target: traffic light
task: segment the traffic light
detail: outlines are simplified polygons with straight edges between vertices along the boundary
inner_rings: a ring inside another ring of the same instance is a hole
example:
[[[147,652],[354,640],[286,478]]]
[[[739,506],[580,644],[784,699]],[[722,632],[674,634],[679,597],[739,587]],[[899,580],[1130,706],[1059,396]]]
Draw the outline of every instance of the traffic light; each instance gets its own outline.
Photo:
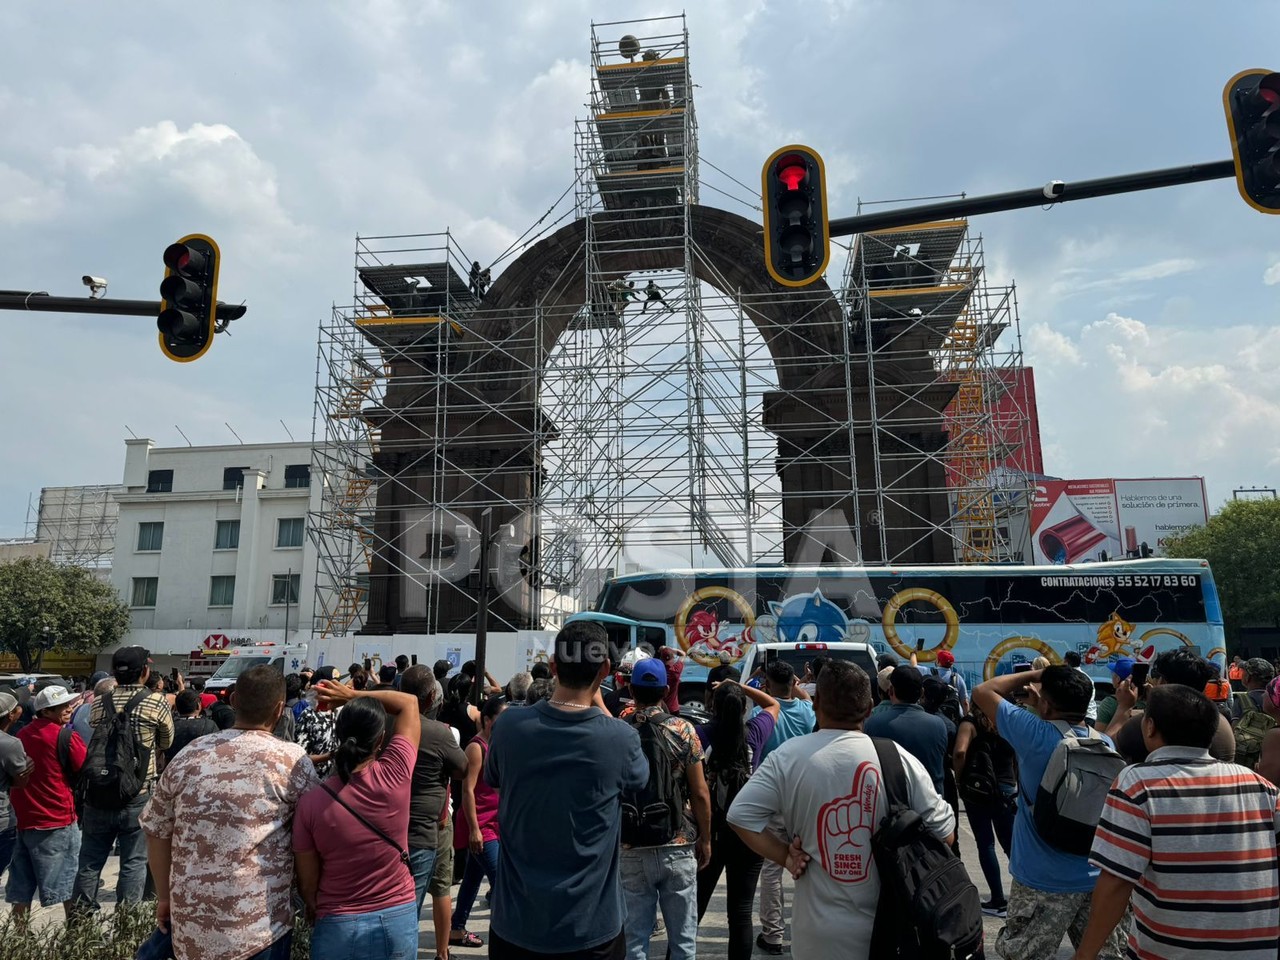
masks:
[[[805,286],[821,278],[828,264],[830,255],[823,161],[816,151],[802,145],[791,145],[775,151],[765,163],[762,172],[762,195],[764,206],[764,247],[766,268],[775,281],[789,287]]]
[[[178,362],[189,362],[202,356],[211,345],[215,331],[217,307],[217,284],[220,261],[220,251],[215,241],[206,235],[192,234],[167,247],[164,252],[165,276],[160,286],[162,301],[157,321],[160,348],[165,355]]]
[[[1280,74],[1259,69],[1242,72],[1229,80],[1222,95],[1230,134],[1238,188],[1243,199],[1257,211],[1273,214],[1280,213],[1280,88]]]

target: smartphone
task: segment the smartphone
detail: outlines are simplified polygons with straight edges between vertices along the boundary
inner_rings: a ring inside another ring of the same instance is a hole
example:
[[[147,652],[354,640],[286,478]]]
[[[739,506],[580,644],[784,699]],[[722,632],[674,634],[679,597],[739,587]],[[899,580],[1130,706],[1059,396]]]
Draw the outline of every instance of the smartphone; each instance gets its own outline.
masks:
[[[926,642],[924,638],[919,638],[916,643],[916,652],[923,652],[925,648],[925,644]]]
[[[372,660],[367,658],[363,662],[363,667],[366,674],[372,673]]]
[[[1130,676],[1130,678],[1135,688],[1140,689],[1147,683],[1151,664],[1143,662],[1134,663]]]
[[[1014,665],[1013,672],[1015,673],[1030,672],[1033,666],[1029,663],[1019,663]]]
[[[411,665],[418,665],[418,658],[417,654],[411,654]]]
[[[178,679],[179,675],[179,671],[176,667],[171,669],[171,679],[176,683]]]

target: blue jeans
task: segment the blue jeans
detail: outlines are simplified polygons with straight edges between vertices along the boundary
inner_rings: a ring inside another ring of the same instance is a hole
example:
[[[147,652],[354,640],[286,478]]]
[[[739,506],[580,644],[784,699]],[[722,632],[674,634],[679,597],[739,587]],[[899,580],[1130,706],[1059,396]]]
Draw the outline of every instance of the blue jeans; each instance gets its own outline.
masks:
[[[988,805],[979,805],[966,801],[965,809],[974,837],[981,869],[991,891],[992,902],[1002,904],[1006,902],[1001,870],[996,852],[995,845],[997,838],[1007,857],[1011,851],[1013,827],[1015,817],[1014,796],[1006,794],[1001,802]]]
[[[310,953],[312,960],[416,960],[418,948],[418,919],[416,903],[410,902],[405,904],[370,913],[329,915],[318,919],[312,931]]]
[[[500,845],[498,840],[484,842],[482,854],[478,857],[468,850],[466,867],[459,889],[458,896],[451,922],[451,930],[462,932],[465,928],[478,893],[482,877],[487,876],[492,886],[497,887],[497,869]]]
[[[668,939],[670,960],[691,960],[695,957],[698,925],[697,906],[697,866],[694,844],[622,849],[620,865],[621,881],[626,901],[626,916],[624,927],[628,960],[646,960],[657,911],[660,905]]]
[[[97,910],[102,870],[118,839],[120,849],[120,866],[116,889],[116,903],[141,901],[146,880],[147,862],[146,839],[139,825],[139,816],[151,796],[148,790],[120,810],[104,810],[89,804],[85,805],[80,823],[82,836],[73,896],[78,907]]]
[[[34,829],[18,831],[6,889],[6,899],[9,903],[30,904],[38,891],[42,907],[71,901],[81,838],[78,826],[74,823],[64,827],[46,830]]]
[[[0,875],[8,868],[16,845],[16,827],[11,827],[0,832]]]
[[[410,859],[409,866],[414,880],[416,903],[417,909],[420,916],[434,870],[437,856],[436,848],[411,848],[409,850]]]

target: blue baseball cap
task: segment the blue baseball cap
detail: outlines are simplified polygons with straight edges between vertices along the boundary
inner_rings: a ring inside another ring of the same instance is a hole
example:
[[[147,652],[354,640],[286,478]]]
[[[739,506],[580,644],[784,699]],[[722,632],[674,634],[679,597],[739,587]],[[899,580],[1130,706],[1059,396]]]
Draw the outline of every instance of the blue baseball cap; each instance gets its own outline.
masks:
[[[1128,657],[1121,657],[1111,662],[1110,667],[1112,672],[1122,681],[1127,680],[1131,674],[1136,661],[1132,658]]]
[[[631,686],[635,687],[660,688],[666,687],[668,683],[666,669],[662,661],[656,658],[648,658],[636,662],[632,670],[630,681]]]

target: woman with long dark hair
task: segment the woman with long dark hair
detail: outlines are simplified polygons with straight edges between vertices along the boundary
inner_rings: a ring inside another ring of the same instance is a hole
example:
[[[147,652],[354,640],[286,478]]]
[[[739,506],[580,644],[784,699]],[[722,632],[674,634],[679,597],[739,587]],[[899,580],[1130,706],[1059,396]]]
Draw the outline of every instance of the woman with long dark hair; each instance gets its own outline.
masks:
[[[991,892],[990,900],[982,904],[983,913],[1003,918],[1008,910],[1001,869],[994,846],[998,840],[1007,857],[1011,849],[1018,789],[1016,756],[1012,746],[1000,736],[987,716],[974,705],[960,723],[953,753],[953,770],[978,850],[979,863]]]
[[[478,733],[481,718],[478,708],[470,703],[471,688],[473,681],[470,675],[462,672],[449,679],[446,689],[444,703],[438,715],[439,721],[451,726],[459,732],[459,742],[465,745],[470,743]]]
[[[487,877],[492,888],[496,883],[499,852],[498,792],[489,785],[483,774],[494,724],[507,705],[500,696],[487,698],[480,708],[480,729],[467,746],[468,772],[462,784],[462,802],[454,838],[455,850],[466,852],[467,860],[451,922],[450,946],[478,947],[483,945],[481,938],[467,931],[466,925],[478,893],[482,877]]]
[[[409,799],[421,728],[416,697],[395,691],[360,691],[325,680],[316,693],[323,704],[342,707],[335,723],[334,775],[300,799],[294,821],[293,840],[300,893],[313,924],[311,951],[312,960],[388,960],[418,956],[418,918],[414,881],[408,865]]]
[[[729,806],[746,779],[758,768],[780,712],[780,705],[769,693],[727,679],[715,686],[711,696],[712,721],[695,729],[706,753],[704,765],[712,802],[711,833],[711,862],[698,875],[698,919],[702,919],[722,873],[727,875],[727,916],[729,931],[728,956],[731,960],[751,957],[753,944],[753,905],[763,859],[746,846],[725,820]],[[753,704],[761,709],[752,717],[750,708]]]

